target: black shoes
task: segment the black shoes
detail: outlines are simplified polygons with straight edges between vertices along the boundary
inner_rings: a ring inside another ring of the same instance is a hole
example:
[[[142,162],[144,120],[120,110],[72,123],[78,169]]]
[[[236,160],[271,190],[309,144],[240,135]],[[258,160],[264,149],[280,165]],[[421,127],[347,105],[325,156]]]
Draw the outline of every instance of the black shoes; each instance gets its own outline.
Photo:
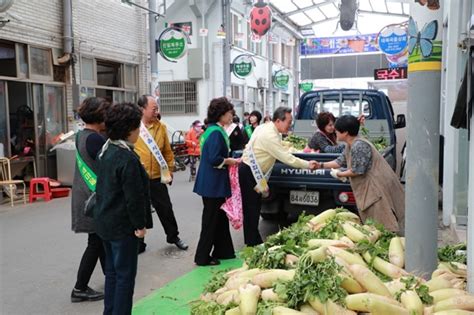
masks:
[[[183,240],[179,239],[175,242],[174,243],[179,249],[183,250],[187,250],[189,246],[183,241]]]
[[[196,265],[201,266],[215,266],[220,264],[220,261],[218,259],[212,258],[210,260],[205,263],[196,263]]]
[[[88,286],[86,290],[78,290],[74,288],[72,291],[71,296],[71,302],[73,303],[87,301],[96,301],[103,300],[105,295],[101,292],[99,292],[94,290],[89,287]]]

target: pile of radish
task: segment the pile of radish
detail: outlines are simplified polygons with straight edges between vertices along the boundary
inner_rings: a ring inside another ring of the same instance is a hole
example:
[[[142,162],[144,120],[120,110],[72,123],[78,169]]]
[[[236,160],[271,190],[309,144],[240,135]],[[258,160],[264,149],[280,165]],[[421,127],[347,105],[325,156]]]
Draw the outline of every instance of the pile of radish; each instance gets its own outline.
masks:
[[[428,281],[416,274],[411,274],[404,270],[405,261],[404,238],[390,232],[373,222],[361,223],[358,216],[346,210],[338,208],[327,210],[317,216],[301,216],[298,222],[274,235],[270,236],[264,244],[244,249],[241,254],[245,262],[241,268],[216,274],[205,288],[200,300],[192,303],[191,314],[253,315],[332,314],[346,315],[368,313],[376,315],[399,314],[434,314],[439,315],[474,314],[474,297],[465,291],[467,272],[465,256],[451,261],[441,261]]]

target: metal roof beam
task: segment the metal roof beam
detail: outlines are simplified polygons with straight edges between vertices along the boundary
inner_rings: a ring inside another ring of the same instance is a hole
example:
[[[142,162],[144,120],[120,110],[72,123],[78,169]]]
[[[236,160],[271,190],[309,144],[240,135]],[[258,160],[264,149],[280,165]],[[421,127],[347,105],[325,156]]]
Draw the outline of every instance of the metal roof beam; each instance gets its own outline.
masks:
[[[314,8],[318,8],[323,6],[329,3],[334,3],[338,1],[336,0],[327,0],[324,2],[316,4],[303,8],[288,12],[285,15],[284,13],[284,17],[286,17],[309,10]]]

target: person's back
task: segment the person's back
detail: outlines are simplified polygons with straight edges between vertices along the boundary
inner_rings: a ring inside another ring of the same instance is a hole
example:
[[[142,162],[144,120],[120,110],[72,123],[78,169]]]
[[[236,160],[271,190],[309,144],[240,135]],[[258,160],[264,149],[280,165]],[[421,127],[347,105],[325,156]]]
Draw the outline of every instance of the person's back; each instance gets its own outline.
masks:
[[[143,221],[148,197],[147,189],[148,185],[147,180],[148,178],[146,173],[141,165],[137,155],[131,151],[114,145],[110,145],[99,160],[97,188],[97,200],[94,216],[98,234],[104,239],[114,239],[128,234],[132,234],[135,229],[132,220]],[[131,204],[137,212],[131,212],[129,208]]]

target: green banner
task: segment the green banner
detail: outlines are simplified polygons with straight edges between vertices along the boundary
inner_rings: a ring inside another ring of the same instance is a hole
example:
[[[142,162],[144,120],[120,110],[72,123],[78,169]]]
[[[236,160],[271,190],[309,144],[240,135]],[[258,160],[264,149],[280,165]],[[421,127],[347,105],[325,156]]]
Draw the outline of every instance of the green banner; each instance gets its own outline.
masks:
[[[302,84],[301,82],[299,86],[302,91],[307,92],[312,90],[313,88],[313,83],[311,82],[303,82]]]
[[[160,40],[160,49],[164,56],[165,56],[169,59],[179,59],[184,56],[186,49],[186,42],[184,38],[175,38],[174,36],[166,40],[167,39],[164,39]]]
[[[273,83],[275,87],[281,89],[285,90],[288,89],[289,80],[290,78],[290,74],[285,70],[281,70],[277,72],[276,73],[273,78]]]

